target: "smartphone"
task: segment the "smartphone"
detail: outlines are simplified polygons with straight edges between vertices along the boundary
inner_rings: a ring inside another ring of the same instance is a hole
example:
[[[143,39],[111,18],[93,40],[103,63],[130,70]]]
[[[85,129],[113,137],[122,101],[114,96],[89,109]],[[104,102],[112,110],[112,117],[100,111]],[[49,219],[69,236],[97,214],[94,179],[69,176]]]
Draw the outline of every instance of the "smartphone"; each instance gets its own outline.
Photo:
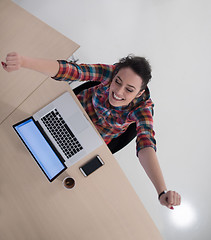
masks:
[[[85,164],[79,168],[85,177],[86,176],[87,176],[94,172],[96,170],[103,165],[104,165],[104,163],[101,158],[97,155],[97,156],[93,158]]]

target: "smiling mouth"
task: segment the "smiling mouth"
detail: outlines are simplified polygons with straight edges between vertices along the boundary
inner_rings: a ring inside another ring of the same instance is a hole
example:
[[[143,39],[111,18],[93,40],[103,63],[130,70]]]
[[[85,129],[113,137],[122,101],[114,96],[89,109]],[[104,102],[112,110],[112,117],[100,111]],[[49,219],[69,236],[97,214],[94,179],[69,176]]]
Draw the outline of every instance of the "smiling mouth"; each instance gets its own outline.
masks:
[[[119,98],[113,91],[113,95],[112,93],[114,99],[118,101],[121,101],[125,99],[123,98]]]

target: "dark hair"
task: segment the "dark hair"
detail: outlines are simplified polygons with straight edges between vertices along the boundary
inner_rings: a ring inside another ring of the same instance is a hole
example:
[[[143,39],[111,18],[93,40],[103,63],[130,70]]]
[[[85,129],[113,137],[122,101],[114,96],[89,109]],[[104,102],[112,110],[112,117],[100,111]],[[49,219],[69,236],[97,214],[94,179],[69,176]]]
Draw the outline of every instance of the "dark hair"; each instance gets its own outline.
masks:
[[[149,63],[144,57],[140,57],[132,55],[128,55],[127,57],[120,59],[118,63],[117,62],[116,67],[113,73],[113,77],[118,73],[120,69],[128,67],[132,69],[135,73],[141,77],[143,81],[141,90],[142,90],[146,89],[147,85],[149,82],[152,76],[151,73],[151,67]]]

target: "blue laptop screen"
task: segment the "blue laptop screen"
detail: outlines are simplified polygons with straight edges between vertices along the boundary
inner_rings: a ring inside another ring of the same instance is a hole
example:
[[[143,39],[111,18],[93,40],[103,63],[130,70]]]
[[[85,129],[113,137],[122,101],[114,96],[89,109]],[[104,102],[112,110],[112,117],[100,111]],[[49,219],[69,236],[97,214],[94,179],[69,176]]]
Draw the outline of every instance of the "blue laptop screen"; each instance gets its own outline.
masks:
[[[32,118],[27,119],[27,120],[15,125],[14,127],[24,143],[27,147],[43,171],[50,181],[52,181],[59,174],[64,170],[66,169],[66,166],[62,163],[42,134]]]

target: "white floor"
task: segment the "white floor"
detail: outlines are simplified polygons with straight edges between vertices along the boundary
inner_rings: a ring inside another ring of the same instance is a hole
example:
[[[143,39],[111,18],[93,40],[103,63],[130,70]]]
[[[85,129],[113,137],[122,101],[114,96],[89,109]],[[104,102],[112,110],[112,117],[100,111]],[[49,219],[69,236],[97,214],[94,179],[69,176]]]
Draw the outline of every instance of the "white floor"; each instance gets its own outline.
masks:
[[[211,178],[209,173],[211,166],[211,157],[209,152],[211,112],[209,99],[211,91],[211,83],[210,79],[211,73],[211,1],[207,0],[85,0],[70,0],[13,0],[18,4],[63,34],[82,46],[75,54],[83,63],[114,63],[120,58],[131,53],[145,57],[150,60],[153,71],[153,78],[150,84],[152,98],[155,103],[155,128],[158,145],[158,155],[166,181],[168,187],[181,193],[183,201],[181,206],[172,211],[159,205],[154,188],[142,169],[135,154],[135,141],[115,156],[119,163],[165,239],[170,240],[209,240],[211,236],[210,222],[211,216],[210,204],[211,200],[210,185]]]

